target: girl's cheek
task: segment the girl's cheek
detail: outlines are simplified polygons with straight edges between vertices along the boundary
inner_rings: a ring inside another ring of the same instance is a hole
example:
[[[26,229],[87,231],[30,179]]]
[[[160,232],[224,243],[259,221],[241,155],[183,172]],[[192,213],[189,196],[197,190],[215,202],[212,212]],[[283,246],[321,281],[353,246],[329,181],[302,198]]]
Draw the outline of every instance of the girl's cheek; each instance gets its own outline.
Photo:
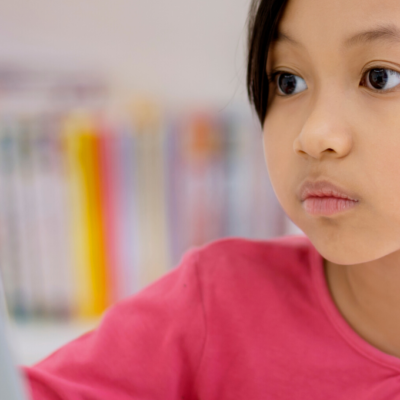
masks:
[[[290,151],[291,147],[287,140],[284,140],[284,135],[279,135],[279,132],[274,132],[271,130],[264,132],[263,143],[264,149],[264,153],[266,165],[270,179],[272,185],[280,203],[284,202],[286,195],[283,191],[287,183],[291,180],[290,173],[291,165],[293,165],[293,151]]]

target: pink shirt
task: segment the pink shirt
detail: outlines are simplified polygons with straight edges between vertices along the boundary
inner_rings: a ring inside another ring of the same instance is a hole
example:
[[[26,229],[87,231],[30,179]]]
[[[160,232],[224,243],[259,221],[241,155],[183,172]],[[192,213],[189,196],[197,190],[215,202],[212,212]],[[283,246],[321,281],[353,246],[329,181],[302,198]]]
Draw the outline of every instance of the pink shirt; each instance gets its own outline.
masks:
[[[382,352],[366,342],[351,329],[339,312],[330,296],[324,273],[323,260],[306,236],[289,236],[266,241],[255,241],[240,239],[223,239],[186,253],[178,267],[137,294],[118,303],[106,311],[99,327],[71,342],[31,368],[21,367],[26,372],[34,400],[229,400],[327,400],[331,399],[362,400],[400,400],[400,359]]]

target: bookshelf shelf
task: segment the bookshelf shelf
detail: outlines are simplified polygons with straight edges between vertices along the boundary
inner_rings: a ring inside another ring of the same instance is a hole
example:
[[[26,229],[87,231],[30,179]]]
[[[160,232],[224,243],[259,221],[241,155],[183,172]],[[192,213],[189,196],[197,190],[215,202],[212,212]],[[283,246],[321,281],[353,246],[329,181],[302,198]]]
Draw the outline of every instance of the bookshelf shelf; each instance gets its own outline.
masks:
[[[47,356],[65,344],[78,337],[84,333],[97,327],[101,319],[87,319],[89,320],[63,321],[44,321],[22,322],[13,320],[9,326],[10,336],[15,358],[18,364],[23,365],[31,365]]]

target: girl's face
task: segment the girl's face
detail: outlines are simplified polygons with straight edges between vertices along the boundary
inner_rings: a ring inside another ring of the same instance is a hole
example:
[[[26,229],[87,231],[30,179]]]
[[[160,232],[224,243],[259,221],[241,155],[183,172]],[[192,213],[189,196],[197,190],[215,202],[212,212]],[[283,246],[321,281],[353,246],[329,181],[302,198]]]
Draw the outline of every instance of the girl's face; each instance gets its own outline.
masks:
[[[323,257],[334,263],[348,265],[375,260],[400,250],[400,0],[295,0],[290,0],[281,19],[278,31],[284,34],[269,49],[267,74],[279,71],[286,73],[277,76],[270,88],[268,113],[265,120],[263,137],[265,154],[270,177],[278,199],[289,217],[310,239]],[[315,181],[326,180],[342,188],[358,200],[354,207],[331,215],[319,215],[306,211],[305,203],[299,197],[299,188],[306,180]]]

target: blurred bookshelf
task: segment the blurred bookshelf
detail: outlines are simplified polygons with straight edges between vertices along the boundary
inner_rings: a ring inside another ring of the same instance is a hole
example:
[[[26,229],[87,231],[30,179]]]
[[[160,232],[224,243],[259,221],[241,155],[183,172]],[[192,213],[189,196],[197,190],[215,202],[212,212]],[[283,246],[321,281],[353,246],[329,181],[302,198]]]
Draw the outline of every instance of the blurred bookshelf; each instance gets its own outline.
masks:
[[[9,333],[12,350],[15,361],[20,365],[32,365],[46,357],[58,349],[65,344],[77,338],[87,332],[94,329],[99,325],[99,318],[94,319],[72,320],[37,319],[29,321],[24,321],[12,319],[9,325]]]
[[[246,106],[237,103],[224,108],[194,106],[171,109],[153,99],[138,98],[123,109],[115,111],[107,82],[94,74],[49,72],[44,73],[15,66],[0,68],[0,271],[3,281],[17,360],[26,365],[39,360],[65,343],[96,326],[106,308],[124,298],[133,295],[178,265],[185,251],[219,238],[236,236],[260,239],[301,232],[287,219],[274,194],[265,165],[259,124]]]

